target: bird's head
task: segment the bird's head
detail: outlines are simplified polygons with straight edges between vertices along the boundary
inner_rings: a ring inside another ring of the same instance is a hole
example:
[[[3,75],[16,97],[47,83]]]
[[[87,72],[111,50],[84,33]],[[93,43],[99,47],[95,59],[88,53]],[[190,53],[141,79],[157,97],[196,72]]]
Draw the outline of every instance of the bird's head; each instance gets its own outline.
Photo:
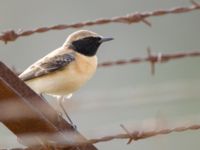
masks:
[[[75,32],[70,35],[69,36],[64,44],[64,46],[66,46],[71,49],[86,56],[94,56],[96,53],[100,45],[104,42],[109,41],[114,39],[109,37],[110,38],[103,37],[99,35],[96,33],[89,31],[85,30],[82,30]]]

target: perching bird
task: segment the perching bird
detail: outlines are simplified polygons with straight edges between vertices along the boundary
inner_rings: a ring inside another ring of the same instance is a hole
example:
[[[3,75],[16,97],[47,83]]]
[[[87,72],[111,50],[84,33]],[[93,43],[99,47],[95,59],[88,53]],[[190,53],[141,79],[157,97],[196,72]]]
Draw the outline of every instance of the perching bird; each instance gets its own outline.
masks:
[[[105,38],[93,32],[85,30],[81,30],[70,34],[65,43],[59,48],[53,51],[33,64],[29,67],[22,73],[19,76],[22,80],[36,92],[39,94],[47,94],[57,96],[61,96],[61,97],[70,95],[81,87],[86,81],[90,79],[95,72],[97,67],[97,59],[96,54],[99,47],[102,43],[108,41],[113,40],[113,38]]]

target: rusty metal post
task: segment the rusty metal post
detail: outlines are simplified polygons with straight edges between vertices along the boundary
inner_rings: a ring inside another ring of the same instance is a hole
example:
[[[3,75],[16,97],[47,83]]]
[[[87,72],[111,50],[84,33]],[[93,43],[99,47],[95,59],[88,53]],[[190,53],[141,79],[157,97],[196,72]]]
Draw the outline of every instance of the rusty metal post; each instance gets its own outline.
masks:
[[[83,141],[86,140],[80,133],[71,127],[69,123],[60,116],[58,114],[51,106],[33,91],[22,81],[5,65],[0,61],[0,121],[19,138],[20,142],[30,148],[33,146],[32,143],[37,146],[44,147],[45,144],[50,144],[49,141],[53,142],[57,146],[62,149],[70,150],[74,149],[87,150],[98,150],[91,144],[87,144],[80,146],[76,146],[70,145],[70,141],[75,140],[74,138],[70,139],[67,133],[71,133]],[[24,135],[33,135],[33,138],[31,138],[31,141],[24,138]],[[64,146],[58,142],[61,140],[64,142]],[[56,133],[56,137],[51,135]]]

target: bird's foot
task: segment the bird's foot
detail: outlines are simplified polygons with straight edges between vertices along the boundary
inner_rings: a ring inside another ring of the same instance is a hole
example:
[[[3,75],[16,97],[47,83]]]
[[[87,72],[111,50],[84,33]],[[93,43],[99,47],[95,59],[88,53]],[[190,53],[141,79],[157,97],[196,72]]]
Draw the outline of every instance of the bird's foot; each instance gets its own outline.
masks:
[[[77,126],[74,124],[70,124],[73,129],[76,130],[77,130]]]

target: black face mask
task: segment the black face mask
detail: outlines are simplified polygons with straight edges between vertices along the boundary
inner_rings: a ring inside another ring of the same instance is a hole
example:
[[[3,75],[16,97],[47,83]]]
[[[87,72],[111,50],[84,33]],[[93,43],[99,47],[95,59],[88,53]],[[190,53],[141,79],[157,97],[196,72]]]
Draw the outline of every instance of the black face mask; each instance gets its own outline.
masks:
[[[77,52],[78,52],[86,56],[94,56],[96,53],[101,43],[100,40],[101,42],[101,38],[99,37],[85,37],[87,38],[80,39],[75,41],[71,43],[70,48],[71,48]]]

